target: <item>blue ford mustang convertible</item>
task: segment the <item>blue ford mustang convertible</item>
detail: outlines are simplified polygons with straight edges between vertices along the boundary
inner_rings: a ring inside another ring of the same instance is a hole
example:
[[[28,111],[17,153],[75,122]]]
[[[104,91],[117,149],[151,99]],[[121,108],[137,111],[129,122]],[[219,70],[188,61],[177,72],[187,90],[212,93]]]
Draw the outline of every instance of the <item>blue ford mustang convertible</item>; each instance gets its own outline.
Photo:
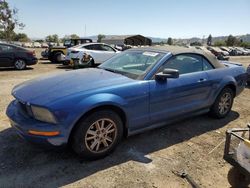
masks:
[[[123,137],[170,123],[181,117],[188,117],[208,112],[216,118],[223,118],[230,112],[234,98],[243,91],[246,83],[246,71],[241,65],[228,62],[218,62],[214,56],[199,50],[176,47],[154,47],[152,48],[141,48],[128,50],[115,56],[96,68],[71,71],[38,78],[18,85],[13,89],[12,94],[16,99],[8,105],[7,112],[11,124],[21,136],[32,142],[57,146],[70,145],[76,153],[85,158],[94,159],[103,157],[112,151]]]

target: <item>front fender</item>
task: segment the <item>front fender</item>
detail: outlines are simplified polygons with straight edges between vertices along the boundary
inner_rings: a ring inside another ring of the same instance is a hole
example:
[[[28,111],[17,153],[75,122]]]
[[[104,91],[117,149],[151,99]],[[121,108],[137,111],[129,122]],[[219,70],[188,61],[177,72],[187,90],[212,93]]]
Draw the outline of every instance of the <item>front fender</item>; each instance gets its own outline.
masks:
[[[119,96],[118,96],[114,94],[104,93],[100,93],[102,94],[96,94],[85,98],[76,105],[73,111],[76,115],[71,125],[70,129],[72,129],[82,116],[88,112],[93,109],[101,106],[110,105],[115,106],[119,108],[125,112],[127,115],[125,107],[127,105],[127,101]]]

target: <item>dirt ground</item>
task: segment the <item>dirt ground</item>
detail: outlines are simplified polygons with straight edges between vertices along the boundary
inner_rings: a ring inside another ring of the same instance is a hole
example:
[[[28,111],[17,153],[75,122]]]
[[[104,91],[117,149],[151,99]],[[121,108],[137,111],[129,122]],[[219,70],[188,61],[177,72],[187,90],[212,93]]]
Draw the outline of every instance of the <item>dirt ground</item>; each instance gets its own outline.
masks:
[[[175,188],[184,187],[191,187],[187,181],[176,176],[172,171],[185,169],[201,187],[214,187],[219,188],[230,187],[227,180],[227,176],[230,166],[223,159],[225,132],[228,128],[237,127],[245,127],[250,120],[250,88],[246,88],[242,94],[235,99],[234,105],[232,111],[227,118],[219,120],[204,115],[189,119],[161,128],[130,137],[122,142],[114,153],[103,159],[96,161],[82,161],[69,150],[60,151],[46,150],[31,144],[20,138],[10,126],[7,118],[5,112],[8,103],[12,100],[11,91],[14,86],[24,81],[50,73],[68,71],[59,65],[49,63],[48,61],[39,61],[39,63],[31,68],[23,71],[18,71],[11,69],[0,69],[0,187],[85,187],[89,188],[102,187],[123,187],[128,188],[147,187],[160,188],[171,187]],[[250,57],[232,57],[231,60],[243,63],[246,67],[250,62]],[[41,50],[37,50],[38,56]]]

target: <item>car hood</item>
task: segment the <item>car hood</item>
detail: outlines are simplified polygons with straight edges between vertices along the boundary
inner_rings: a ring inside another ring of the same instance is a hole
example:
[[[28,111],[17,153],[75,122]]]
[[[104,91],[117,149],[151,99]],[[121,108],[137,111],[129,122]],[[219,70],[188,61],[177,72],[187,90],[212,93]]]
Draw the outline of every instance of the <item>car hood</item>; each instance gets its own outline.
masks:
[[[12,95],[22,102],[39,105],[45,105],[49,103],[54,102],[58,99],[81,92],[84,94],[84,92],[92,90],[99,89],[106,87],[118,85],[136,81],[122,75],[111,72],[102,69],[92,68],[85,69],[63,72],[65,73],[59,73],[51,75],[40,77],[23,83],[13,88]]]

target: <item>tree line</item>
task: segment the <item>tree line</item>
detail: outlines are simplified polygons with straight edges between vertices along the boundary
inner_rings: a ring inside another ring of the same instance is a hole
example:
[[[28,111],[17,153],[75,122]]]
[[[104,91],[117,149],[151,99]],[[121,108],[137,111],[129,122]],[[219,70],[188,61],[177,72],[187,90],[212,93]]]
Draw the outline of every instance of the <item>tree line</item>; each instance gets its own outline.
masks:
[[[213,44],[212,40],[213,40],[211,35],[211,33],[207,39],[207,45],[209,46],[213,46],[211,45],[216,46],[239,46],[247,48],[250,48],[250,43],[248,42],[244,42],[243,40],[232,35],[230,35],[226,38],[228,39],[222,40],[216,40]]]
[[[18,20],[18,9],[16,8],[10,8],[8,3],[4,0],[0,0],[0,39],[7,41],[9,41],[30,42],[31,41],[27,34],[23,33],[18,33],[14,32],[15,28],[19,28],[21,31],[25,26],[25,24],[24,24]],[[46,42],[53,42],[57,43],[62,42],[67,39],[70,38],[79,38],[79,36],[75,34],[67,35],[66,34],[63,38],[59,38],[57,34],[52,34],[54,35],[49,35],[44,38]],[[43,42],[44,40],[38,40],[36,41]]]
[[[209,46],[239,46],[247,48],[250,48],[250,42],[244,42],[243,40],[232,35],[230,35],[224,40],[216,40],[214,43],[213,40],[211,33],[206,40],[205,38],[206,45],[207,44]],[[163,41],[158,44],[163,44],[174,45],[174,41],[173,38],[169,37],[166,42]],[[193,41],[195,42],[190,43],[190,46],[200,46],[204,45],[202,43],[198,41]]]

